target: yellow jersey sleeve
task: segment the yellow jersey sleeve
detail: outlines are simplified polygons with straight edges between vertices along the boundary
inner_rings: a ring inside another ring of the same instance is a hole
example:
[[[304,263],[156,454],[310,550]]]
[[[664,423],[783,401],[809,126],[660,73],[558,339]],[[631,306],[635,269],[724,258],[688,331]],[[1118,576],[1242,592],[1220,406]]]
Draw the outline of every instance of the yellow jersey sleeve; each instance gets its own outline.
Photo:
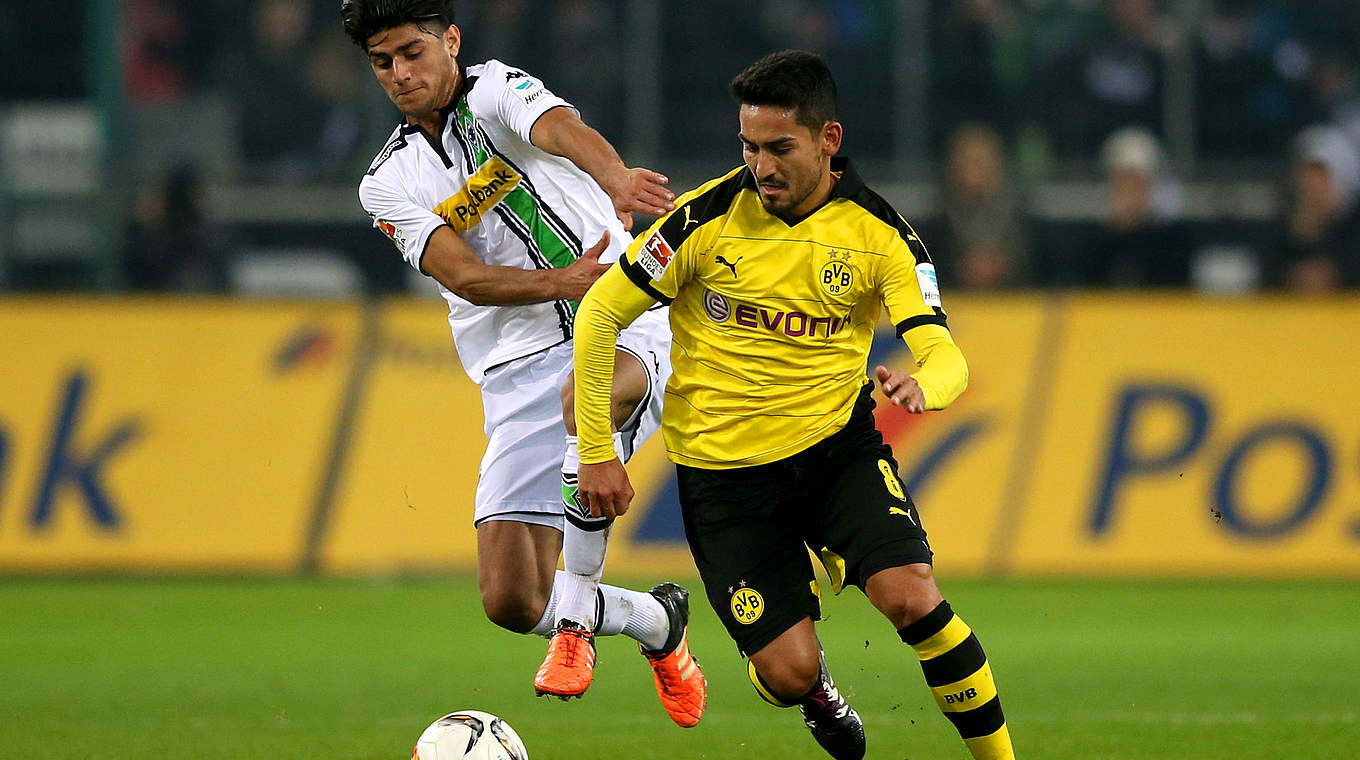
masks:
[[[919,370],[912,375],[919,383],[925,396],[926,408],[930,410],[944,409],[962,394],[968,383],[969,371],[963,353],[953,341],[948,329],[935,325],[925,325],[908,332],[904,336]]]
[[[595,464],[611,460],[616,456],[612,440],[612,421],[610,417],[610,397],[614,372],[615,346],[619,333],[656,301],[653,297],[633,285],[620,266],[610,268],[589,290],[579,306],[574,325],[575,412],[577,427],[580,461],[585,464]]]
[[[928,410],[944,409],[966,390],[968,379],[968,367],[962,352],[954,342],[948,329],[935,271],[923,244],[910,225],[899,217],[900,225],[886,244],[888,255],[883,263],[881,282],[884,304],[900,338],[904,339],[912,353],[918,369],[913,375],[923,390]]]
[[[615,457],[609,413],[614,364],[614,346],[620,331],[656,302],[669,304],[694,272],[695,252],[708,249],[720,223],[708,224],[722,218],[727,204],[713,201],[709,190],[746,169],[742,167],[678,197],[675,210],[659,218],[645,233],[635,238],[618,262],[590,288],[575,317],[575,404],[580,462],[590,465],[607,461]]]

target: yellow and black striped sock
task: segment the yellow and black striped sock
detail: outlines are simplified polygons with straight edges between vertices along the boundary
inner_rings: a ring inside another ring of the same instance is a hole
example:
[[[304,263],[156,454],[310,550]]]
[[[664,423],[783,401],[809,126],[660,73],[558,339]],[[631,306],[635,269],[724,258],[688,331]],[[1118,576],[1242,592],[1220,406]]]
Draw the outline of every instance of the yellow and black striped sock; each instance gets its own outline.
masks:
[[[927,682],[941,711],[953,723],[976,760],[1013,760],[1014,754],[996,686],[985,654],[975,634],[952,610],[947,602],[943,602],[920,620],[898,630],[899,636],[917,652]]]
[[[797,700],[791,701],[777,695],[758,673],[752,661],[748,660],[748,677],[760,697],[769,704],[782,708],[788,708],[797,705]]]

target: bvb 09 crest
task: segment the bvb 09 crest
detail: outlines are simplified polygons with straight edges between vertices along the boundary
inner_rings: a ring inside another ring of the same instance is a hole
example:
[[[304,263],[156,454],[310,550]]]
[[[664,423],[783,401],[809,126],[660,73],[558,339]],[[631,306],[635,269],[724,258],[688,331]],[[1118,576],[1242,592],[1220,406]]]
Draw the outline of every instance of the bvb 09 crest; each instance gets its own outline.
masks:
[[[764,603],[761,594],[752,588],[742,587],[734,593],[731,599],[731,610],[735,620],[745,626],[753,623],[763,615]]]
[[[818,282],[826,294],[834,296],[842,295],[848,292],[853,282],[853,269],[850,263],[850,254],[832,250],[830,254],[831,260],[821,268],[818,278]]]

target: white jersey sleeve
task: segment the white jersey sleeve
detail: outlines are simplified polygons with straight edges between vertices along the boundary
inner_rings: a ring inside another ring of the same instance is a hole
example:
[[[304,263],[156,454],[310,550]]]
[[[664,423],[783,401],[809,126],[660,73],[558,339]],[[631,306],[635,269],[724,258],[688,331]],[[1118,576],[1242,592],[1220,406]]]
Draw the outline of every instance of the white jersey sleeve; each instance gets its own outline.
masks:
[[[468,107],[478,119],[499,121],[526,143],[531,143],[530,136],[532,127],[542,115],[553,108],[566,107],[576,112],[575,107],[546,88],[541,80],[525,72],[492,59],[482,64],[478,83],[469,94]]]
[[[382,154],[362,180],[359,187],[359,201],[371,219],[373,226],[391,240],[404,259],[418,271],[422,271],[421,261],[430,237],[437,228],[446,224],[442,218],[420,204],[405,188],[416,186],[412,179],[400,176],[405,168],[398,162],[381,162]],[[407,135],[401,134],[397,139],[406,139]]]

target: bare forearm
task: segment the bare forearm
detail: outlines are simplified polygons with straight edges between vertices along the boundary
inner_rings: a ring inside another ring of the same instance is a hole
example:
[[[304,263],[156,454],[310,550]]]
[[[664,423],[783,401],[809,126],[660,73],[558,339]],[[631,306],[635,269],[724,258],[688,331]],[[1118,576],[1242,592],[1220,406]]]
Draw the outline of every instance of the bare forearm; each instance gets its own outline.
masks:
[[[442,227],[435,231],[420,262],[422,270],[456,295],[476,305],[497,306],[523,305],[564,299],[579,300],[605,267],[598,264],[599,254],[609,242],[607,236],[582,255],[581,259],[566,267],[558,269],[531,270],[485,264],[450,227]]]
[[[477,267],[460,266],[456,269],[426,264],[425,271],[454,294],[475,305],[494,306],[524,305],[552,301],[570,297],[561,281],[561,270],[525,270],[517,268],[485,265]]]
[[[563,108],[561,114],[550,113],[533,129],[532,140],[535,145],[546,152],[568,159],[607,190],[618,185],[627,169],[620,156],[611,144],[594,129]]]

